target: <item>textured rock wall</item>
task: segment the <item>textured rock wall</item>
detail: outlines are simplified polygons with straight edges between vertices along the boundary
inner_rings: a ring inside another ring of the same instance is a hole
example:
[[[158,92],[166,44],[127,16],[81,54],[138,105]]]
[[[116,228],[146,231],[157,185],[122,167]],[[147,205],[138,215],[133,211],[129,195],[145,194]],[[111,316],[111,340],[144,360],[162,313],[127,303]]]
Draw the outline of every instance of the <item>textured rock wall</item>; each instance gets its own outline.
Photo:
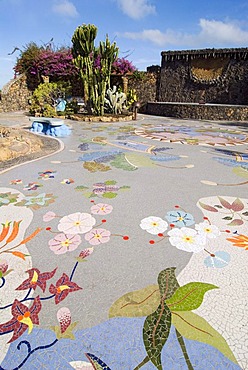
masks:
[[[248,106],[216,105],[200,104],[194,103],[190,104],[176,103],[154,102],[149,102],[146,106],[146,113],[153,115],[163,116],[179,118],[211,120],[238,121],[248,121]]]
[[[198,102],[202,99],[207,103],[230,104],[248,105],[248,60],[236,60],[230,58],[228,68],[225,72],[224,76],[220,76],[217,80],[204,83],[200,80],[194,79],[192,75],[192,68],[190,60],[175,60],[166,62],[162,65],[159,89],[159,101],[170,102]]]
[[[0,112],[7,112],[25,110],[29,110],[29,106],[28,102],[32,95],[33,90],[29,87],[31,86],[24,75],[22,75],[17,78],[12,80],[7,84],[6,84],[2,90],[0,104]],[[128,76],[128,88],[135,89],[140,103],[143,107],[148,101],[157,101],[158,89],[159,73],[154,72],[150,73],[145,72],[141,72],[139,77]],[[72,81],[73,93],[72,91],[73,96],[83,96],[82,82],[78,80]],[[112,84],[114,84],[122,86],[122,79],[120,76],[116,76],[116,77],[112,79]]]
[[[158,73],[143,72],[141,75],[142,77],[140,78],[130,77],[128,83],[128,87],[135,90],[138,97],[138,100],[141,106],[141,111],[143,106],[149,101],[153,101],[154,102],[158,100],[158,96],[159,78],[160,75],[158,71]]]
[[[15,79],[11,80],[9,83],[4,86],[1,92],[0,112],[8,112],[15,111],[28,110],[29,105],[28,102],[31,96],[31,93],[27,86],[27,81],[25,75],[21,75]]]

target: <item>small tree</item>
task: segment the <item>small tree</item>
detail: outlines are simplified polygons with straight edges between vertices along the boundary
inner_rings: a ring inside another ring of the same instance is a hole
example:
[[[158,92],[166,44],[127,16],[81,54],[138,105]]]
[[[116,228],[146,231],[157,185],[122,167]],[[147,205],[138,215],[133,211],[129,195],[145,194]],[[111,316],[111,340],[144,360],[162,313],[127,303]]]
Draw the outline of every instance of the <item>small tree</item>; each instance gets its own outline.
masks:
[[[36,43],[32,42],[27,44],[21,52],[17,60],[14,70],[16,74],[25,73],[33,86],[37,87],[42,81],[42,76],[49,76],[51,80],[55,81],[62,80],[70,80],[77,76],[78,76],[78,71],[72,61],[73,57],[72,56],[71,49],[67,47],[57,49],[51,46],[38,46]]]
[[[14,68],[15,73],[17,74],[26,73],[30,73],[31,69],[34,69],[37,62],[42,51],[42,48],[37,45],[37,44],[33,42],[29,42],[24,48],[24,50],[21,50],[21,54],[20,55],[17,59],[16,64]]]
[[[71,87],[70,83],[66,82],[59,82],[57,83],[54,82],[50,83],[45,83],[41,84],[36,88],[34,92],[31,100],[30,113],[34,115],[38,113],[39,114],[45,117],[52,117],[56,115],[55,105],[58,98],[65,97],[71,93]]]
[[[76,28],[72,38],[73,48],[72,46],[73,60],[74,64],[78,67],[80,75],[84,85],[85,101],[87,108],[89,114],[102,115],[104,114],[104,102],[106,91],[110,86],[110,77],[113,63],[117,59],[119,50],[115,42],[111,44],[107,35],[105,41],[100,42],[99,47],[95,47],[94,43],[97,33],[97,27],[91,24],[87,25],[84,24]]]

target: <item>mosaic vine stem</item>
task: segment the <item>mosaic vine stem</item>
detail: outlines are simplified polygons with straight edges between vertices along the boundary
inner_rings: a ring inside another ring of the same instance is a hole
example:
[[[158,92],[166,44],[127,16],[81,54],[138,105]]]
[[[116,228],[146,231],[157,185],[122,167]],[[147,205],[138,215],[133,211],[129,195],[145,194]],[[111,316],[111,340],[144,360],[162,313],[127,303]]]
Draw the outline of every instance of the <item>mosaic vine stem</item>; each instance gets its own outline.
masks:
[[[188,367],[188,370],[194,370],[194,369],[190,361],[187,351],[182,335],[176,330],[176,333],[179,344],[182,350],[183,355],[185,359],[186,363]]]
[[[4,277],[2,277],[0,281],[0,288],[2,288],[5,284],[6,281]]]
[[[21,303],[27,301],[32,301],[35,299],[32,297],[29,298],[29,295],[32,289],[29,289],[25,297],[21,300],[20,301]],[[71,281],[75,273],[76,269],[78,265],[78,262],[76,262],[72,270],[70,277],[70,281]],[[41,297],[40,300],[43,301],[48,300],[54,297],[56,295],[54,294],[51,295],[47,297]],[[0,310],[6,309],[12,306],[13,303],[7,305],[6,306],[0,307]],[[4,284],[0,287],[1,288]],[[5,281],[4,282],[5,284]],[[1,367],[0,369],[1,370]]]
[[[58,342],[58,339],[55,339],[53,342],[47,345],[39,346],[33,349],[31,349],[31,346],[29,342],[27,341],[22,341],[18,344],[17,348],[19,351],[23,343],[24,344],[27,346],[28,353],[22,362],[16,367],[11,370],[17,370],[21,368],[26,362],[31,355],[35,352],[39,350],[46,349],[51,347]],[[0,366],[0,370],[7,370],[5,369]]]
[[[134,368],[134,370],[138,370],[139,369],[151,360],[149,358],[147,355],[142,362]]]

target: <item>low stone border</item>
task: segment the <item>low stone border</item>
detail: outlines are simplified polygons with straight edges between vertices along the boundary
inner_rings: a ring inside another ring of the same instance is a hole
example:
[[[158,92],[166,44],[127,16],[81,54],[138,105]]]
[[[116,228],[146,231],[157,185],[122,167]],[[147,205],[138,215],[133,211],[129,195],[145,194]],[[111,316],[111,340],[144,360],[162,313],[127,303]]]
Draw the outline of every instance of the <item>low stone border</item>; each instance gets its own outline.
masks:
[[[128,121],[133,120],[133,114],[116,116],[112,115],[108,116],[109,115],[103,116],[93,116],[75,115],[77,114],[69,116],[69,119],[77,121],[90,122],[109,122]]]
[[[146,114],[179,118],[187,119],[212,120],[237,121],[248,122],[248,106],[244,105],[233,105],[211,104],[184,103],[178,102],[148,102],[146,106]]]
[[[12,159],[0,162],[0,173],[4,172],[9,169],[16,166],[29,162],[40,159],[53,154],[61,150],[63,150],[63,144],[60,140],[53,138],[52,138],[45,136],[38,135],[40,139],[43,143],[43,146],[40,151],[39,151],[25,155],[20,156]]]

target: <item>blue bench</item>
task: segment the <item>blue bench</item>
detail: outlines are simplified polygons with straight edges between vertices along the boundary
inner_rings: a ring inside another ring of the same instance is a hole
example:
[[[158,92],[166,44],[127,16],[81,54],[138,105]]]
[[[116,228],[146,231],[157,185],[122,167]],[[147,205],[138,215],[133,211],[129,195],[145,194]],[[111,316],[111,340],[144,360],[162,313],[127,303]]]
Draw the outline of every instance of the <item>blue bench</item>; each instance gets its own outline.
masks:
[[[46,117],[32,117],[28,119],[32,122],[32,126],[30,130],[32,132],[48,135],[56,137],[64,137],[68,136],[72,133],[71,132],[70,128],[66,125],[65,124],[63,119],[52,118]]]

